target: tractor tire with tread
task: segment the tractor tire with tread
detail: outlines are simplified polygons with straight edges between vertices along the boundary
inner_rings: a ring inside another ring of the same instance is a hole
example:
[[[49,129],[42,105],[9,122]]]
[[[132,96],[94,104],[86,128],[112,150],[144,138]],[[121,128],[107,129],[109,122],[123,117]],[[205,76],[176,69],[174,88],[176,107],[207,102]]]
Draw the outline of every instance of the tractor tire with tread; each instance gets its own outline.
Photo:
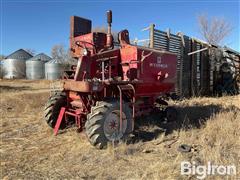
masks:
[[[86,136],[87,134],[88,139],[92,145],[99,149],[102,149],[107,147],[108,142],[114,141],[116,142],[124,139],[131,133],[132,129],[132,112],[127,103],[123,103],[123,125],[125,122],[125,126],[123,128],[124,133],[119,133],[119,125],[119,123],[116,131],[114,130],[112,131],[118,132],[118,137],[111,139],[108,135],[106,129],[107,125],[105,124],[108,123],[109,117],[114,117],[116,121],[120,120],[119,115],[120,114],[116,113],[120,108],[119,101],[115,100],[110,100],[106,101],[100,101],[96,102],[96,105],[91,108],[91,112],[87,115],[87,120],[85,124]],[[115,114],[113,115],[111,116],[111,114]]]
[[[67,99],[65,93],[60,91],[56,91],[55,94],[50,97],[45,105],[44,110],[44,117],[48,125],[52,128],[54,128],[57,121],[58,116],[60,112],[61,108],[62,107],[66,106],[67,102]],[[64,119],[61,124],[60,129],[64,129],[66,125]]]

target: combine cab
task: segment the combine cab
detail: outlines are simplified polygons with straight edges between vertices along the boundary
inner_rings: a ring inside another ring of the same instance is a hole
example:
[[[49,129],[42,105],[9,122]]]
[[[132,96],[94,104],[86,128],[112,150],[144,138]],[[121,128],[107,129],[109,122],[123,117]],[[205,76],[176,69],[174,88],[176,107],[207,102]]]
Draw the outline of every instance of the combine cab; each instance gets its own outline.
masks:
[[[69,124],[75,122],[80,131],[84,129],[91,144],[100,149],[106,147],[109,141],[118,141],[128,136],[134,129],[134,121],[135,117],[149,114],[155,107],[156,103],[168,104],[160,98],[174,92],[176,80],[176,64],[177,58],[175,54],[165,51],[159,51],[152,49],[131,45],[129,42],[129,34],[127,30],[120,31],[117,37],[121,48],[114,48],[113,41],[113,37],[111,33],[112,11],[107,11],[108,27],[108,33],[91,32],[91,21],[78,17],[71,17],[71,32],[70,43],[72,55],[77,61],[77,65],[74,69],[72,78],[64,79],[64,88],[63,92],[56,92],[48,101],[45,107],[45,118],[50,127],[54,128],[55,135],[59,128],[64,128]],[[168,120],[174,120],[176,113],[172,108],[166,108],[166,112]]]

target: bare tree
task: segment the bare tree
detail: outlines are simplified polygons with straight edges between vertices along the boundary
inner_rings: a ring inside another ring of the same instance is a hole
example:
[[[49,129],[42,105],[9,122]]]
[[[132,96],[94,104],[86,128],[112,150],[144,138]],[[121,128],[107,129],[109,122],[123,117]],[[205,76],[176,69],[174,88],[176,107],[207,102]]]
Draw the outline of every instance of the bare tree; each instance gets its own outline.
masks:
[[[224,39],[231,33],[232,29],[233,29],[231,25],[227,20],[223,18],[215,17],[210,18],[205,14],[203,14],[198,16],[198,22],[201,35],[203,36],[208,43],[214,44],[218,45],[221,44]]]
[[[65,51],[64,45],[60,44],[55,45],[53,46],[51,51],[51,55],[53,59],[56,59],[64,61],[67,60],[67,59],[69,55],[67,51],[66,49]]]
[[[70,50],[65,49],[64,45],[60,44],[56,45],[55,44],[52,48],[51,53],[52,58],[55,59],[65,62],[67,64],[72,64],[76,63],[76,60],[71,57],[71,55]]]

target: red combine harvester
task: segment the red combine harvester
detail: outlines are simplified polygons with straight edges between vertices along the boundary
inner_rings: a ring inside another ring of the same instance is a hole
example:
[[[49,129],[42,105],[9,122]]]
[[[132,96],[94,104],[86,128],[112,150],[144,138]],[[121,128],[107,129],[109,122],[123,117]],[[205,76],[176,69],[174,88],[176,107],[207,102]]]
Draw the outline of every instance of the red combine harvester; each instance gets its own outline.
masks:
[[[91,21],[75,16],[71,17],[71,31],[70,44],[72,55],[77,61],[77,65],[74,70],[72,78],[64,79],[63,92],[56,92],[55,95],[51,96],[45,106],[45,118],[50,127],[54,128],[55,135],[59,128],[64,129],[67,125],[75,122],[80,130],[85,130],[87,136],[91,144],[100,149],[106,147],[109,142],[122,140],[134,130],[134,119],[139,116],[146,115],[153,111],[157,103],[168,105],[160,98],[168,94],[174,92],[176,80],[176,68],[177,58],[175,54],[165,51],[158,51],[153,49],[131,45],[129,39],[129,34],[126,29],[118,33],[118,40],[121,47],[114,47],[113,38],[111,31],[112,15],[112,11],[107,11],[108,29],[108,33],[91,32]],[[165,109],[166,118],[173,121],[176,116],[176,111],[169,107]]]

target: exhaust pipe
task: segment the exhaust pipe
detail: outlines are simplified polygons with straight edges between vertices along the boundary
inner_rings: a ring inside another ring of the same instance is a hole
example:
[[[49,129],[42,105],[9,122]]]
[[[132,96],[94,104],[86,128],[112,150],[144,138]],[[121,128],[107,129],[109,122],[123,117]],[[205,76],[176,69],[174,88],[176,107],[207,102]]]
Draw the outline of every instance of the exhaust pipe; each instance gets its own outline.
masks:
[[[113,45],[113,40],[111,30],[112,16],[112,11],[110,10],[108,11],[107,12],[107,21],[108,25],[107,32],[107,43],[106,44],[108,48],[112,47]]]

